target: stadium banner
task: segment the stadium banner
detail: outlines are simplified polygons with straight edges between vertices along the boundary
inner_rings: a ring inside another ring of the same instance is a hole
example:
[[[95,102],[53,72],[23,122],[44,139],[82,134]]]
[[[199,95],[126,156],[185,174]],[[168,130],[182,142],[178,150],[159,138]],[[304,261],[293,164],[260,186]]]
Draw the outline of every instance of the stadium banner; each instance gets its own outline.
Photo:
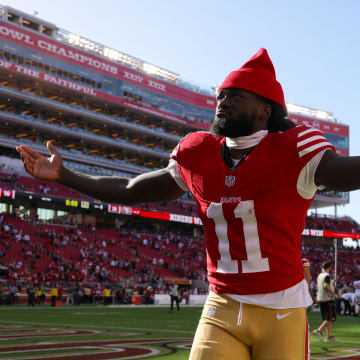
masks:
[[[38,51],[51,56],[54,56],[62,60],[100,72],[116,78],[179,100],[189,104],[214,110],[216,106],[216,101],[215,97],[196,93],[191,91],[147,75],[105,59],[100,56],[92,55],[87,52],[46,37],[38,35],[19,27],[15,24],[10,24],[0,19],[0,38],[26,47],[32,50]],[[289,117],[299,125],[306,124],[319,129],[324,132],[342,136],[349,137],[349,130],[348,126],[314,118],[310,118],[296,114],[290,113]],[[210,125],[188,120],[181,120],[191,126],[207,129]]]
[[[315,118],[312,118],[295,114],[289,113],[288,117],[298,125],[308,125],[325,133],[337,135],[345,137],[349,137],[349,127],[346,125],[332,122],[324,120],[319,120]]]
[[[16,43],[31,49],[33,51],[35,50],[75,64],[79,66],[85,67],[93,71],[97,71],[127,82],[138,85],[149,90],[174,98],[186,103],[197,106],[214,110],[216,106],[216,102],[215,97],[200,94],[152,77],[145,74],[118,64],[87,52],[54,40],[23,29],[14,24],[10,24],[0,19],[0,38]]]
[[[86,94],[92,96],[99,98],[118,104],[149,114],[175,121],[184,124],[198,128],[208,130],[211,124],[192,122],[194,121],[185,120],[175,115],[171,114],[143,105],[137,104],[119,97],[102,92],[64,79],[35,70],[10,62],[0,59],[0,68],[4,68],[10,71],[41,80]]]
[[[210,124],[186,120],[180,117],[151,107],[126,100],[120,97],[96,90],[92,88],[45,73],[37,70],[31,69],[15,63],[0,59],[0,68],[4,68],[9,71],[32,77],[41,80],[89,95],[131,108],[138,111],[184,124],[205,130],[209,130]],[[299,125],[309,125],[326,133],[332,134],[349,138],[349,127],[341,124],[328,122],[321,120],[313,119],[291,114],[288,116]],[[343,155],[349,155],[348,151],[337,148],[337,152]]]
[[[208,296],[207,294],[205,295],[190,295],[189,298],[187,306],[188,305],[204,305]],[[154,297],[154,304],[157,305],[170,305],[171,301],[171,299],[170,295],[166,294],[155,294]],[[181,305],[185,305],[187,301],[183,298],[180,303]]]
[[[202,225],[200,218],[189,216],[177,214],[167,213],[152,211],[147,211],[140,209],[127,206],[123,206],[116,204],[108,204],[108,213],[115,213],[132,216],[137,216],[147,218],[184,223],[199,225]]]
[[[0,197],[4,197],[8,198],[15,199],[15,195],[16,191],[14,190],[9,190],[0,188]]]
[[[63,205],[86,210],[93,209],[100,211],[105,211],[108,213],[131,216],[137,216],[147,218],[198,225],[202,225],[201,219],[198,217],[169,213],[165,212],[149,211],[118,204],[110,204],[100,203],[98,200],[94,201],[85,201],[77,199],[65,199],[65,198],[48,195],[45,197],[42,195],[28,192],[16,191],[17,198],[21,199],[36,200],[46,202],[52,202],[55,204]],[[304,229],[302,233],[303,236],[307,236],[349,239],[360,239],[360,233],[349,233],[335,232],[326,230],[314,229]],[[5,197],[8,199],[15,199],[15,190],[9,189],[0,189],[0,197]]]
[[[169,221],[185,223],[197,225],[202,225],[201,219],[197,217],[187,216],[185,215],[168,213],[152,211],[146,211],[141,209],[118,205],[116,204],[109,204],[107,209],[113,208],[118,210],[112,211],[108,210],[109,212],[122,214],[125,215],[136,216]],[[304,229],[302,235],[307,236],[323,237],[338,238],[345,238],[360,239],[360,234],[334,232],[326,230],[312,229]]]

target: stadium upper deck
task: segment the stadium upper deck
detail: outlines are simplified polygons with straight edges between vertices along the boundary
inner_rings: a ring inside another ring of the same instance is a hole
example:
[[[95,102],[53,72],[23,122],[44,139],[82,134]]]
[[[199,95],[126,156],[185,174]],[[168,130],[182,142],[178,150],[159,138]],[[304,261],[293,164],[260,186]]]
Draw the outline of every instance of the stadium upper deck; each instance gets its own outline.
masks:
[[[132,177],[142,172],[166,166],[170,152],[183,135],[191,131],[208,129],[214,115],[215,94],[182,81],[177,74],[59,28],[55,25],[12,8],[0,6],[0,119],[0,145],[3,149],[13,148],[21,142],[30,142],[39,152],[46,152],[43,142],[50,140],[59,148],[68,166],[76,170],[97,174],[120,174]],[[312,109],[289,106],[291,118],[298,123],[307,123],[324,131],[325,136],[336,146],[338,153],[349,154],[349,127],[336,122],[331,114]],[[324,193],[317,196],[316,207],[335,203],[340,204],[348,202],[348,193]]]

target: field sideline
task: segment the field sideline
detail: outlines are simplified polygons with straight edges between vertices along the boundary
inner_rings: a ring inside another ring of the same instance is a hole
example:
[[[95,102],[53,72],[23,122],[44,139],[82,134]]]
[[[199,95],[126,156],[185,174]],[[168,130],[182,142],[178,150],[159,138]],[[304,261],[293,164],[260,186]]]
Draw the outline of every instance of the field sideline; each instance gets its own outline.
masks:
[[[189,351],[196,326],[201,313],[202,307],[182,307],[180,312],[168,313],[168,307],[157,307],[153,306],[143,307],[132,306],[108,307],[87,305],[78,307],[66,306],[52,308],[46,305],[32,308],[25,306],[0,306],[0,360],[9,359],[28,359],[45,360],[53,358],[60,360],[125,359],[144,359],[183,360],[188,359]],[[360,318],[340,316],[334,326],[333,334],[340,340],[336,343],[329,343],[321,342],[311,334],[311,359],[344,359],[351,360],[360,359]],[[321,321],[319,313],[309,313],[309,322],[312,331]]]

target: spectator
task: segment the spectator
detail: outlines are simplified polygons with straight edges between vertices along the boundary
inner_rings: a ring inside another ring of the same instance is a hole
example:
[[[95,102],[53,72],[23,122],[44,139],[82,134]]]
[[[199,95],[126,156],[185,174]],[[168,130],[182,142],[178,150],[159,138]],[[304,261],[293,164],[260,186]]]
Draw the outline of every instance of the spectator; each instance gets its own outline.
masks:
[[[112,304],[111,303],[111,289],[106,286],[105,285],[103,292],[103,304],[104,306]]]
[[[58,297],[58,290],[56,285],[54,283],[54,285],[51,290],[50,293],[51,302],[51,306],[54,307],[56,306],[56,302]]]
[[[332,324],[336,319],[336,312],[335,308],[334,299],[340,297],[335,293],[334,286],[334,280],[331,280],[330,273],[333,266],[328,262],[324,262],[322,266],[322,271],[319,275],[317,279],[317,298],[320,304],[320,308],[323,320],[323,322],[318,328],[313,331],[314,335],[322,342],[322,333],[325,328],[328,335],[325,340],[327,342],[335,342],[337,341],[333,335],[332,337]]]
[[[27,302],[28,306],[34,306],[35,304],[35,290],[32,284],[30,283],[27,288],[28,301]]]
[[[174,305],[174,301],[176,303],[177,311],[181,310],[180,309],[179,302],[179,291],[178,286],[174,280],[172,282],[172,286],[171,284],[169,293],[170,297],[170,308],[169,313],[172,313]]]

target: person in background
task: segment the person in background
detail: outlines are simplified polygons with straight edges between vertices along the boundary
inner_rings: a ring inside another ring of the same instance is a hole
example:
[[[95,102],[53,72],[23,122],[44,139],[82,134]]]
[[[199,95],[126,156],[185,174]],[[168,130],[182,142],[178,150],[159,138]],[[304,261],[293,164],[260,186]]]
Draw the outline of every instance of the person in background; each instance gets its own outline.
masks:
[[[46,300],[46,289],[43,285],[41,288],[40,299],[40,304],[44,305]]]
[[[350,316],[352,311],[352,306],[355,305],[355,294],[350,292],[346,292],[341,295],[341,314],[344,315]]]
[[[107,286],[105,286],[103,290],[103,306],[110,305],[111,303],[111,289]]]
[[[17,299],[18,287],[13,283],[12,283],[9,288],[10,300],[10,305],[15,305],[17,303]]]
[[[56,284],[54,284],[50,292],[51,304],[52,307],[55,307],[56,306],[56,302],[58,297],[58,290]]]
[[[334,300],[340,297],[335,293],[334,286],[335,281],[331,279],[330,273],[332,269],[332,266],[330,262],[324,262],[322,265],[322,272],[318,275],[317,282],[317,298],[320,305],[320,310],[323,318],[323,322],[318,328],[313,331],[313,334],[322,342],[322,332],[326,329],[327,335],[325,339],[326,342],[337,342],[336,338],[332,334],[332,325],[336,320],[336,311],[335,307]]]
[[[70,304],[70,303],[74,305],[74,290],[72,286],[68,287],[67,289],[66,304]]]
[[[354,289],[356,298],[360,300],[360,280],[357,280],[353,282]]]
[[[28,306],[34,306],[35,304],[35,290],[32,284],[30,283],[27,288],[28,301],[27,302]]]
[[[174,302],[176,303],[177,311],[180,311],[179,300],[179,291],[178,286],[174,280],[172,282],[172,286],[171,284],[169,293],[170,297],[170,308],[169,313],[172,313],[173,311],[174,306]]]
[[[91,290],[87,285],[84,290],[84,302],[85,304],[89,304],[91,301],[90,302],[91,298]]]
[[[360,294],[359,292],[355,292],[354,297],[354,316],[359,316],[360,314]]]
[[[40,287],[37,287],[36,290],[35,295],[36,293],[36,303],[39,304],[41,303],[41,297],[42,291]]]

